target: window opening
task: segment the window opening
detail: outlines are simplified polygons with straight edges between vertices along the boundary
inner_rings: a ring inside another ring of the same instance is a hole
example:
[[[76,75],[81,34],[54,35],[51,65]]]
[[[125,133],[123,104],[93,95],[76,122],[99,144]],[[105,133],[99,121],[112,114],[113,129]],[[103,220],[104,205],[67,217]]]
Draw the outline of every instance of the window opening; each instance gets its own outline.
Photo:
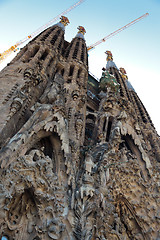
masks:
[[[78,71],[77,78],[80,78],[80,76],[82,69],[79,69]]]
[[[86,118],[86,122],[85,133],[86,144],[88,144],[88,141],[91,141],[93,134],[95,123],[95,116],[92,114],[88,114]]]
[[[48,50],[45,50],[40,59],[41,60],[45,60],[48,54],[49,54]]]
[[[53,30],[53,28],[49,30],[41,39],[41,41],[45,41],[46,39],[50,34]]]
[[[73,59],[75,59],[77,57],[79,46],[79,42],[77,42],[75,48],[73,55]]]
[[[125,144],[125,145],[130,152],[133,153],[129,143],[129,137],[130,139],[130,143],[132,139],[131,139],[129,135],[127,136],[122,136],[122,140],[125,142],[122,144]],[[122,145],[122,146],[123,146],[123,145]]]
[[[75,66],[70,66],[69,76],[72,76],[73,75],[74,67]]]
[[[53,37],[51,41],[49,42],[53,45],[54,45],[57,39],[60,32],[60,31],[59,29]]]
[[[63,38],[61,38],[61,40],[58,46],[58,50],[60,50],[62,46],[63,40]]]
[[[55,74],[58,73],[59,73],[60,69],[60,67],[57,67]]]
[[[106,117],[103,124],[103,133],[105,131],[106,123]]]
[[[63,49],[63,53],[65,53],[65,57],[68,58],[70,52],[70,50],[73,44],[73,42],[71,42],[71,44],[69,45],[69,47],[65,48],[65,45]],[[66,50],[66,53],[65,53],[65,50]],[[66,45],[66,44],[65,44]],[[67,49],[67,50],[66,50]]]
[[[40,46],[35,46],[35,48],[30,51],[31,52],[26,53],[26,57],[23,58],[25,58],[24,62],[29,62],[36,54],[39,50],[40,48]]]
[[[40,48],[40,46],[35,46],[35,47],[30,57],[33,58],[39,50]]]
[[[51,41],[50,41],[53,46],[56,41],[58,37],[58,35],[54,35],[54,36]]]
[[[63,77],[64,73],[64,69],[61,70],[61,74]]]
[[[71,83],[71,79],[69,77],[67,80],[67,83]]]
[[[95,116],[92,114],[88,114],[86,118],[86,119],[90,119],[94,121],[95,121]]]
[[[113,117],[109,117],[108,124],[107,132],[106,136],[106,140],[108,143],[110,135],[113,121]]]
[[[91,108],[87,106],[87,111],[93,112],[95,111]]]
[[[86,57],[87,55],[86,60],[86,64],[88,67],[88,52],[86,48]]]
[[[66,58],[68,58],[69,54],[69,50],[71,49],[68,49],[66,53]]]
[[[82,44],[82,48],[81,57],[81,61],[84,62],[84,44]]]

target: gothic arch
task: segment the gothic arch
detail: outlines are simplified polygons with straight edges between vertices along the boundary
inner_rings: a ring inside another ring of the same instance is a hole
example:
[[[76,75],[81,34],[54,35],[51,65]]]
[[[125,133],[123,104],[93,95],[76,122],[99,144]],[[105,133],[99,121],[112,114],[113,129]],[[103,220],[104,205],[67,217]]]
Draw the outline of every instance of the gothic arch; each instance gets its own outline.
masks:
[[[3,203],[1,207],[7,212],[3,214],[6,215],[6,223],[4,227],[4,232],[6,236],[12,236],[16,239],[23,240],[23,239],[30,240],[32,235],[36,237],[37,232],[34,226],[38,224],[42,224],[44,218],[49,219],[54,219],[55,215],[54,211],[55,210],[51,211],[51,205],[53,209],[57,209],[57,206],[54,206],[55,202],[54,201],[55,197],[53,197],[53,189],[54,189],[56,197],[59,197],[59,191],[56,196],[56,184],[61,185],[61,181],[63,181],[63,186],[67,180],[65,175],[66,171],[64,152],[62,149],[62,141],[59,134],[55,131],[48,131],[41,130],[42,126],[41,126],[34,136],[30,137],[28,147],[28,151],[26,148],[26,154],[19,158],[14,162],[12,162],[12,167],[13,171],[10,176],[12,186],[10,186],[10,193],[11,201],[9,201],[5,209],[5,197]],[[56,228],[58,229],[62,226],[57,221]],[[7,186],[4,186],[5,192],[7,197]],[[50,233],[50,228],[46,231],[48,231],[48,235],[54,233]],[[27,228],[23,229],[27,223]],[[38,125],[41,125],[40,121]],[[47,213],[45,212],[50,211]]]

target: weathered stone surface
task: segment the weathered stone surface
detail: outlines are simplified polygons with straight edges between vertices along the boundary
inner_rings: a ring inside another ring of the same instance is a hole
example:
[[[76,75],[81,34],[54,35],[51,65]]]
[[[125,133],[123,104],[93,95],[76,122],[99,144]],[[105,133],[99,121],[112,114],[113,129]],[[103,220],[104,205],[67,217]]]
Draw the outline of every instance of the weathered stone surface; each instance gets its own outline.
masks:
[[[1,85],[0,108],[1,112],[0,125],[1,144],[0,158],[0,239],[31,240],[43,240],[56,239],[71,240],[75,239],[82,240],[143,240],[158,240],[160,236],[160,142],[159,138],[148,114],[142,103],[133,89],[126,86],[128,79],[124,70],[119,71],[113,61],[113,56],[109,50],[107,60],[113,63],[107,65],[107,72],[103,71],[103,78],[98,90],[99,83],[90,75],[87,92],[88,68],[87,51],[84,38],[81,32],[69,43],[64,40],[64,30],[59,25],[55,25],[42,33],[21,50],[14,60],[0,73]]]

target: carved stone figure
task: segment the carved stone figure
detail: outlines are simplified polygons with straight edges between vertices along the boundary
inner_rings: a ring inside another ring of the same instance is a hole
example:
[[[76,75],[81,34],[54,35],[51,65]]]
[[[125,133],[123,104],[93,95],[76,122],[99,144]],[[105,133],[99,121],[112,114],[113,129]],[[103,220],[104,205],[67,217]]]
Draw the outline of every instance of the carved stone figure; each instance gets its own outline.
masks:
[[[85,32],[84,27],[79,26],[77,34],[70,43],[64,40],[65,27],[70,21],[62,15],[60,22],[45,30],[19,52],[16,57],[0,74],[1,83],[0,88],[0,110],[1,114],[0,125],[0,240],[7,240],[75,240],[156,240],[160,239],[160,179],[159,175],[160,165],[160,139],[146,110],[134,89],[129,87],[125,69],[118,69],[113,61],[112,53],[107,51],[107,64],[99,83],[88,71],[88,55],[84,36]]]

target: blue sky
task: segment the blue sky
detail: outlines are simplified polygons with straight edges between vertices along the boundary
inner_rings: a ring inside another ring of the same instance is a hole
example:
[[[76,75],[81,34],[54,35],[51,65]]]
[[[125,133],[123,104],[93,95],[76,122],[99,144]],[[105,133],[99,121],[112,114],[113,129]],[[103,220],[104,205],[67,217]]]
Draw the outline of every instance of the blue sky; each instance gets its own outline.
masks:
[[[77,26],[81,25],[85,27],[87,32],[85,36],[87,44],[87,46],[97,41],[133,20],[148,12],[149,16],[117,35],[98,46],[89,53],[89,69],[95,76],[100,77],[102,68],[106,63],[106,57],[104,53],[107,50],[111,50],[115,62],[118,67],[123,67],[127,70],[128,77],[149,113],[158,132],[160,135],[160,112],[159,108],[160,100],[160,62],[159,58],[160,54],[160,0],[136,0],[132,1],[124,0],[85,0],[82,4],[66,15],[70,21],[70,25],[67,25],[65,37],[68,42],[77,34]],[[0,20],[1,24],[0,31],[0,52],[1,52],[17,42],[27,36],[59,14],[79,0],[0,0],[0,11],[1,9]],[[5,65],[1,64],[0,69]]]

